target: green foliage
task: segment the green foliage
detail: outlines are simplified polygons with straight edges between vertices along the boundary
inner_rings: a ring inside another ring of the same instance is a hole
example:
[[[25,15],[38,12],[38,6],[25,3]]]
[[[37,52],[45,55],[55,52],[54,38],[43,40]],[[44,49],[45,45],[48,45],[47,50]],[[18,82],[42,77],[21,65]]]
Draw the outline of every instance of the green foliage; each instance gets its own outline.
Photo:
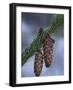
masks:
[[[45,33],[49,33],[50,34],[56,32],[58,29],[59,28],[64,24],[64,15],[62,14],[63,15],[59,14],[55,16],[54,16],[50,23],[49,23],[48,27],[44,29],[40,34],[39,31],[37,36],[36,39],[34,39],[32,43],[31,42],[30,46],[25,49],[26,50],[22,52],[22,65],[26,63],[30,57],[34,55],[37,50],[41,50],[40,49],[42,45],[42,39],[44,38],[45,34]]]

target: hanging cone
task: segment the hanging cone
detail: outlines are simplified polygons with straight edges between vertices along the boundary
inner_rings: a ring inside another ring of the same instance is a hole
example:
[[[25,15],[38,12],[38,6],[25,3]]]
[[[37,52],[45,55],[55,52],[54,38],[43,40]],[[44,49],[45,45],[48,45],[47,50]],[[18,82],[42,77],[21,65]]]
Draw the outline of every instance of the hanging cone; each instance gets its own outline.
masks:
[[[48,67],[51,65],[53,58],[53,48],[55,41],[56,40],[54,40],[47,34],[44,39],[43,42],[43,50],[45,63],[45,66]]]
[[[34,66],[34,70],[35,76],[40,76],[43,66],[43,56],[41,52],[39,51],[37,51],[35,55],[35,59]]]

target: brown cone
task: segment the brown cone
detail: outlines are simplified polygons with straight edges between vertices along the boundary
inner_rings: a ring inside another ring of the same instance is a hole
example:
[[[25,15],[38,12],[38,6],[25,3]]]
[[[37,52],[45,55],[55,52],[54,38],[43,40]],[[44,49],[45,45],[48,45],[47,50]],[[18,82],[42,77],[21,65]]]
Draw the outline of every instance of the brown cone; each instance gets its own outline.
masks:
[[[43,44],[43,50],[45,63],[45,66],[48,67],[51,65],[53,58],[53,46],[55,42],[51,37],[47,34],[44,39]]]
[[[35,55],[35,59],[34,66],[34,70],[35,76],[40,76],[43,66],[43,56],[41,52],[39,51],[37,51]]]

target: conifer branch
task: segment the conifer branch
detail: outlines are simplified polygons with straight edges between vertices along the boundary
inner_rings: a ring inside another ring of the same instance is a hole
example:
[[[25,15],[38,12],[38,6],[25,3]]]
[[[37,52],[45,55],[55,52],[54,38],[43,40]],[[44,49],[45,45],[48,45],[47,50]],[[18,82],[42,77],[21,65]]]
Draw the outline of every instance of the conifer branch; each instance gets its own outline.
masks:
[[[22,53],[22,65],[26,63],[30,57],[34,55],[37,50],[41,50],[40,49],[42,45],[42,40],[47,32],[49,34],[56,32],[58,29],[59,28],[64,24],[64,15],[63,14],[59,14],[55,16],[54,16],[50,23],[49,24],[47,28],[43,29],[43,30],[40,34],[38,31],[38,34],[36,38],[37,39],[34,39],[32,43],[31,42],[30,46],[25,49]]]

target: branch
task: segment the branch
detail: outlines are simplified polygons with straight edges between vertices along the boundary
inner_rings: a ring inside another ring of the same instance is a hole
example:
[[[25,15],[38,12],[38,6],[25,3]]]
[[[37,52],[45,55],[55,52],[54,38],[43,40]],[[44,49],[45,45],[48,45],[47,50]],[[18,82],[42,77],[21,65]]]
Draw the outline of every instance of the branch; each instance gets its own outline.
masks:
[[[45,34],[46,33],[50,34],[56,32],[60,26],[62,26],[64,23],[64,15],[62,14],[63,15],[59,14],[61,15],[57,14],[59,15],[54,16],[51,22],[50,22],[48,27],[44,29],[41,33],[38,33],[37,38],[33,40],[33,41],[30,45],[30,46],[25,49],[26,50],[22,52],[22,65],[26,63],[30,57],[34,55],[36,51],[40,49],[42,45],[42,38],[44,38]]]

